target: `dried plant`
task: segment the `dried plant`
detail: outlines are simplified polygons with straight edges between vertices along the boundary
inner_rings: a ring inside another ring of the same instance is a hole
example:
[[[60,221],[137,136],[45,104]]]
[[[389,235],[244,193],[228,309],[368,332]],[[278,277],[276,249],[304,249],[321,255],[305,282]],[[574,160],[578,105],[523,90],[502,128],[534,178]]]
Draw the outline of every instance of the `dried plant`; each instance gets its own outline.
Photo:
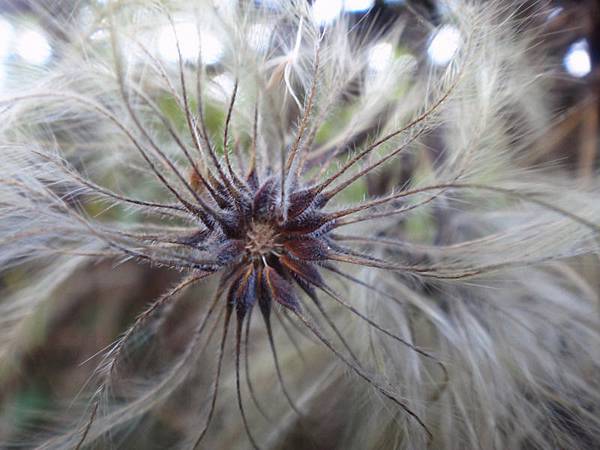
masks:
[[[149,305],[105,352],[88,388],[93,392],[82,414],[73,404],[51,434],[31,434],[39,448],[82,448],[88,445],[131,446],[130,435],[140,439],[155,413],[183,395],[197,402],[186,418],[186,439],[169,445],[187,448],[287,447],[285,433],[297,426],[308,436],[316,423],[342,419],[348,426],[328,448],[429,448],[464,449],[595,448],[599,443],[597,362],[600,347],[597,294],[583,279],[575,262],[584,255],[595,268],[600,218],[595,182],[583,185],[556,167],[525,168],[519,162],[529,143],[551,124],[542,64],[536,59],[533,6],[537,4],[451,2],[446,17],[461,34],[460,48],[447,68],[432,71],[421,59],[391,52],[383,67],[373,65],[374,47],[402,43],[402,23],[367,35],[341,18],[325,28],[316,21],[307,2],[237,2],[166,5],[122,1],[97,9],[97,20],[83,29],[73,27],[70,41],[61,48],[61,59],[34,85],[2,99],[1,262],[6,271],[28,264],[31,280],[24,288],[5,293],[1,306],[2,358],[14,361],[29,318],[89,259],[131,260],[181,271],[182,279]],[[199,285],[191,328],[179,325],[186,347],[175,354],[160,353],[162,335],[185,291]],[[175,62],[156,52],[156,30],[167,28],[173,34]],[[215,64],[203,44],[209,30],[222,41],[222,58]],[[393,188],[366,194],[365,179],[387,177]],[[192,26],[200,51],[190,58],[182,29]],[[251,327],[251,317],[262,315],[262,326]],[[216,333],[216,359],[208,350]],[[231,327],[234,350],[227,351]],[[253,404],[246,406],[244,385]],[[409,170],[406,180],[393,174]]]

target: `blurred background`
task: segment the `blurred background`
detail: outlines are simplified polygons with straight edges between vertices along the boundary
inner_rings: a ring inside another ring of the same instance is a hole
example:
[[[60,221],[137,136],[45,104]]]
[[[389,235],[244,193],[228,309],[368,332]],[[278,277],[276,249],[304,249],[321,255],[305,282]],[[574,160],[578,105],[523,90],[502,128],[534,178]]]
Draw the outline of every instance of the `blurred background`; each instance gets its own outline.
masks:
[[[543,145],[545,157],[565,156],[584,173],[592,170],[596,155],[596,130],[598,126],[597,99],[599,81],[600,39],[600,3],[595,0],[549,0],[541,1],[521,0],[523,13],[535,12],[535,20],[528,24],[543,37],[543,51],[556,65],[550,75],[556,82],[556,92],[552,93],[557,101],[556,112],[567,112],[571,106],[576,106]],[[95,40],[107,39],[106,31],[97,31],[107,0],[1,0],[0,5],[0,92],[13,92],[23,88],[26,80],[34,80],[37,68],[41,77],[45,69],[61,58],[61,49],[73,38],[66,30],[76,21],[78,29],[89,30],[89,38]],[[409,32],[399,45],[403,52],[419,56],[426,55],[431,65],[440,66],[448,64],[457,49],[460,39],[454,26],[443,24],[446,5],[435,0],[309,0],[315,19],[324,26],[333,21],[341,14],[349,15],[357,26],[374,35],[395,20],[404,20]],[[198,40],[193,24],[180,23],[177,30],[182,39],[183,58],[195,59]],[[165,59],[175,62],[177,56],[174,37],[169,27],[159,31],[158,50]],[[202,43],[205,62],[217,64],[222,51],[218,37],[207,33]],[[375,70],[384,68],[387,60],[398,50],[390,43],[374,46],[372,53],[372,65]],[[258,4],[275,9],[278,0],[254,0]],[[257,38],[254,46],[266,45]],[[256,24],[257,37],[260,31],[261,24]]]
[[[95,367],[95,363],[81,363],[112,342],[148,301],[157,296],[178,277],[176,273],[125,262],[115,271],[110,261],[87,266],[56,295],[55,301],[38,312],[31,322],[30,338],[19,352],[17,365],[0,370],[0,436],[18,440],[18,436],[25,432],[24,425],[43,420],[38,411],[51,409],[58,399],[73,398]],[[527,23],[540,37],[539,51],[550,61],[548,77],[552,79],[552,115],[556,117],[555,125],[536,140],[527,156],[527,164],[534,165],[558,160],[575,173],[587,178],[598,170],[598,145],[600,77],[600,4],[597,0],[559,0],[551,1],[523,0],[523,11],[535,15]],[[101,41],[108,38],[106,32],[97,27],[107,0],[1,0],[0,5],[0,95],[17,92],[44,75],[46,69],[60,61],[62,49],[71,44],[72,34],[65,31],[76,25],[89,39]],[[363,29],[367,39],[399,19],[407,25],[401,43],[378,43],[371,51],[370,63],[373,70],[385,70],[387,61],[399,54],[433,66],[443,67],[451,61],[458,48],[460,37],[456,28],[444,24],[445,5],[433,0],[313,0],[311,6],[315,19],[324,26],[342,14],[348,15],[354,25]],[[198,44],[195,26],[182,23],[177,25],[184,58],[195,59]],[[177,56],[173,35],[170,29],[158,30],[157,51],[175,65]],[[0,295],[23,283],[28,273],[27,268],[18,267],[0,275]],[[202,42],[202,52],[207,63],[218,65],[222,50],[218,36],[206,35]],[[277,0],[255,0],[263,7],[277,8]],[[380,177],[365,188],[372,193],[379,192]],[[224,76],[220,81],[226,89],[233,81]],[[256,46],[265,45],[257,39]],[[394,180],[402,175],[392,174]]]

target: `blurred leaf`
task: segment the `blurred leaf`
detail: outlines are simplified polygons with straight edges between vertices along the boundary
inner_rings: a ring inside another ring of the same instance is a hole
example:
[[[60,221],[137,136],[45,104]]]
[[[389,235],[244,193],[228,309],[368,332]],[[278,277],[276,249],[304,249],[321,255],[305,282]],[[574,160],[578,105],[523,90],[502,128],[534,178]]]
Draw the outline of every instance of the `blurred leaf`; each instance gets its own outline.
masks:
[[[337,132],[349,123],[356,109],[355,104],[349,104],[340,108],[335,112],[326,120],[323,123],[317,132],[316,137],[316,143],[321,144],[335,137]]]
[[[418,214],[410,215],[404,220],[407,239],[417,242],[428,243],[432,243],[435,236],[437,227],[432,215],[428,213]]]
[[[26,425],[31,425],[31,421],[37,417],[40,411],[46,410],[50,403],[47,392],[38,385],[34,385],[16,394],[15,403],[14,401],[12,418],[16,427],[20,427]]]

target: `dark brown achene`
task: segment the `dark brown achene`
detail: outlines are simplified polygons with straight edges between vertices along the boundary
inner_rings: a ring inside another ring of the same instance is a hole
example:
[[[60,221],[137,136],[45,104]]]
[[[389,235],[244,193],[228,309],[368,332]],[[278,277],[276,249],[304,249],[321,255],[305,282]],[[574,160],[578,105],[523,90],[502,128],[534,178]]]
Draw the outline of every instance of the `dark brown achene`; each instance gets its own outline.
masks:
[[[297,287],[310,290],[310,286],[322,286],[316,262],[327,260],[329,248],[329,231],[333,222],[315,206],[314,194],[306,191],[291,196],[288,212],[283,211],[278,201],[276,188],[279,184],[274,176],[263,181],[255,180],[249,183],[247,187],[257,186],[253,196],[246,197],[240,192],[240,202],[229,212],[235,224],[232,229],[215,231],[213,239],[217,257],[226,270],[225,278],[231,280],[229,291],[230,306],[235,307],[241,321],[258,300],[267,319],[273,301],[293,310],[301,310],[295,291]]]

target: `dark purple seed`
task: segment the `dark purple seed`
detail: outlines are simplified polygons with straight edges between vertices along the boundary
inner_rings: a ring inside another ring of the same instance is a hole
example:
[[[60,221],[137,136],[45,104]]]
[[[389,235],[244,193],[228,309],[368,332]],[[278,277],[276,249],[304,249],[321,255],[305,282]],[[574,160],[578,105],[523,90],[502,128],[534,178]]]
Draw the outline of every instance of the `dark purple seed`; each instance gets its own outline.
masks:
[[[309,283],[316,286],[323,286],[323,280],[320,273],[315,265],[313,264],[294,259],[284,255],[279,258],[279,262],[292,273]]]
[[[288,218],[292,219],[296,217],[308,209],[314,201],[315,197],[314,190],[312,189],[306,189],[294,192],[290,195],[288,211]]]
[[[294,311],[299,311],[300,306],[295,294],[293,286],[280,275],[278,274],[276,270],[270,267],[265,267],[263,271],[265,284],[269,291],[270,297],[279,304]]]
[[[313,233],[325,225],[330,221],[329,215],[316,211],[310,211],[302,214],[296,218],[281,225],[279,227],[282,231],[290,233],[305,234]]]
[[[239,257],[245,249],[245,242],[242,240],[227,240],[222,244],[221,244],[217,250],[216,255],[217,262],[222,265],[227,264]]]
[[[225,235],[231,239],[240,239],[243,235],[243,230],[244,230],[242,218],[239,213],[235,212],[223,212],[219,217],[219,221],[218,223],[222,230]]]
[[[283,244],[287,251],[297,258],[305,260],[322,260],[327,258],[329,246],[324,240],[308,236],[304,236],[296,239],[287,240]]]
[[[264,318],[267,323],[270,323],[271,304],[272,304],[270,291],[267,285],[263,270],[257,270],[257,288],[256,292],[258,300],[259,307]]]
[[[251,266],[244,270],[242,274],[232,282],[229,292],[229,304],[235,307],[239,318],[243,319],[251,307],[255,304],[257,296],[257,276],[256,272],[252,266]]]
[[[273,179],[269,179],[259,188],[254,197],[253,204],[253,213],[255,218],[264,218],[269,216],[274,207],[275,195],[275,183]]]
[[[258,177],[256,172],[257,171],[253,169],[247,176],[246,178],[246,182],[247,182],[251,189],[256,189],[258,185]]]
[[[287,279],[293,280],[308,296],[316,295],[315,289],[313,285],[312,285],[305,279],[296,273],[292,271],[285,267],[282,267],[281,272],[279,273],[283,273]]]
[[[198,247],[208,238],[212,231],[205,229],[194,233],[190,235],[179,238],[177,242],[183,245]]]

